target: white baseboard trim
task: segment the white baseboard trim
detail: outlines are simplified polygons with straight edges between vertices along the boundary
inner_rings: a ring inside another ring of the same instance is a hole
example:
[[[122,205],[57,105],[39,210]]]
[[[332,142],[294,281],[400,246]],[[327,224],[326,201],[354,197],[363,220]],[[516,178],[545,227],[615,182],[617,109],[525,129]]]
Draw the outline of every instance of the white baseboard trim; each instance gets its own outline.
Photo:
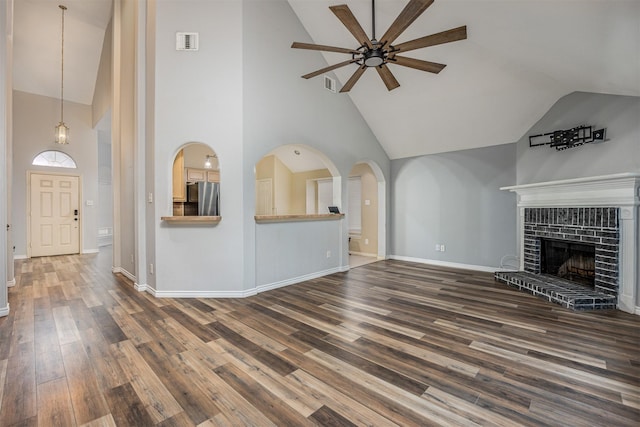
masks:
[[[445,261],[418,258],[394,255],[390,255],[389,259],[426,264],[445,267],[454,268],[477,271],[493,273],[502,269],[496,267],[492,267],[458,263]]]
[[[131,281],[135,283],[136,282],[136,278],[135,275],[132,274],[126,270],[120,267],[112,267],[112,272],[115,273],[120,273],[131,280]]]
[[[134,282],[134,289],[138,291],[139,292],[144,292],[151,288],[146,284],[139,284]]]
[[[27,255],[25,254],[14,254],[13,259],[16,260],[27,259]]]
[[[14,287],[16,283],[15,278],[9,281],[7,281],[7,285],[8,289],[10,287]]]
[[[97,249],[86,249],[82,251],[82,254],[90,254],[99,253],[99,249],[95,248]]]
[[[4,317],[9,315],[10,311],[10,308],[8,303],[7,306],[3,308],[0,308],[0,317]]]
[[[354,251],[349,251],[350,256],[351,255],[355,255],[369,257],[377,257],[377,254],[373,253],[358,252]]]
[[[350,270],[350,265],[346,265],[341,267],[340,267],[339,271],[342,272],[346,272]]]
[[[332,274],[342,271],[342,267],[337,267],[309,274],[285,280],[268,284],[260,285],[256,287],[257,293],[263,292],[294,284]]]
[[[255,288],[247,291],[159,291],[147,285],[146,291],[157,298],[243,298],[255,295],[257,293]]]
[[[636,306],[635,309],[634,314],[636,315],[640,315],[640,306]]]
[[[141,291],[145,291],[158,298],[243,298],[255,295],[259,293],[298,283],[339,272],[347,271],[350,266],[343,266],[329,269],[281,281],[258,286],[252,289],[240,291],[159,291],[148,285],[139,285],[135,284],[137,290]]]

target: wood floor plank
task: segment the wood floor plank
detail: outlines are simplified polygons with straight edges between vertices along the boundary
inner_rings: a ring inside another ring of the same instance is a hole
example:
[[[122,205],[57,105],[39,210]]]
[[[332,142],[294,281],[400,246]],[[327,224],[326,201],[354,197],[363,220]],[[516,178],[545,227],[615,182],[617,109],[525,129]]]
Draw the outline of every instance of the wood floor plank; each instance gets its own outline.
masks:
[[[90,329],[81,331],[81,335],[85,351],[95,373],[99,388],[104,393],[109,390],[124,384],[128,381],[126,376],[119,364],[109,345],[99,331]]]
[[[156,423],[145,409],[145,405],[141,400],[130,383],[126,383],[107,391],[105,395],[110,409],[110,414],[115,424],[119,426],[135,426],[140,427],[151,426],[155,426]]]
[[[37,385],[38,401],[38,425],[44,427],[64,427],[76,425],[69,389],[67,383],[66,378],[60,378]]]
[[[109,409],[107,405],[103,394],[100,389],[95,375],[90,362],[81,342],[73,342],[61,346],[61,350],[65,368],[66,376],[66,380],[68,383],[76,421],[80,425],[104,416],[109,413]]]
[[[231,364],[227,364],[217,368],[214,372],[235,390],[246,399],[250,399],[255,407],[269,419],[273,422],[280,425],[303,426],[310,426],[314,425],[303,416],[294,411],[286,409],[288,406],[272,393],[254,381],[251,377],[235,366]]]
[[[0,425],[175,426],[375,425],[386,426],[492,425],[497,426],[638,426],[640,418],[640,317],[617,311],[574,312],[495,282],[491,274],[399,261],[382,261],[241,299],[161,299],[135,290],[132,282],[120,273],[112,274],[109,252],[16,260],[16,285],[9,289],[10,314],[0,319]]]
[[[16,424],[36,417],[36,424],[38,410],[36,394],[36,384],[35,365],[33,343],[18,343],[14,341],[10,344],[15,347],[12,351],[7,363],[5,380],[5,384],[2,403],[0,407],[0,419],[8,425]]]
[[[197,425],[214,416],[220,412],[219,408],[203,393],[199,390],[192,387],[192,381],[189,379],[195,375],[194,371],[187,367],[181,369],[180,365],[176,364],[157,342],[153,341],[137,346],[138,351],[152,370],[158,374],[160,380],[179,405],[181,406],[182,410],[193,423]]]
[[[75,342],[80,341],[80,336],[74,320],[73,315],[69,306],[68,305],[55,307],[53,309],[53,316],[60,345],[63,345]]]
[[[111,344],[111,348],[116,356],[120,366],[130,382],[135,392],[143,403],[155,423],[159,423],[181,412],[182,408],[167,389],[158,376],[149,366],[133,344],[128,340]]]

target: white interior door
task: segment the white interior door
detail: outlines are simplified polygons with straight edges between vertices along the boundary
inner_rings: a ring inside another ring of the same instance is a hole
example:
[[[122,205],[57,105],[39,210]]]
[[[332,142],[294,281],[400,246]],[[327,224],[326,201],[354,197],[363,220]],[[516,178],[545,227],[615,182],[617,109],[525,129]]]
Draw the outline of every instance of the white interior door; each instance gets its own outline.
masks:
[[[272,181],[273,180],[269,179],[256,180],[257,185],[256,200],[256,215],[273,215],[273,208],[272,185]]]
[[[80,230],[79,207],[79,177],[71,176],[36,174],[30,174],[30,253],[31,257],[48,256],[79,253]]]
[[[319,179],[317,182],[317,214],[329,214],[328,206],[333,206],[333,179]]]

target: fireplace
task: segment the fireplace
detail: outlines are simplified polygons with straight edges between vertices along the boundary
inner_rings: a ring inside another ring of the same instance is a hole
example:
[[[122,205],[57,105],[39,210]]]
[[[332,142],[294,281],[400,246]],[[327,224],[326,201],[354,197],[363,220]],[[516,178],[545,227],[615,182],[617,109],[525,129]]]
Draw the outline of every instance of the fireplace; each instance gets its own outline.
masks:
[[[551,275],[587,286],[592,289],[595,289],[595,245],[548,239],[541,239],[541,273]]]
[[[631,313],[640,314],[640,224],[638,220],[640,201],[640,173],[622,173],[618,174],[533,183],[500,188],[517,193],[519,213],[520,271],[498,271],[495,276],[497,280],[575,310],[605,309],[616,308]],[[549,252],[565,253],[574,250],[578,251],[573,255],[558,255],[560,260],[547,259]]]

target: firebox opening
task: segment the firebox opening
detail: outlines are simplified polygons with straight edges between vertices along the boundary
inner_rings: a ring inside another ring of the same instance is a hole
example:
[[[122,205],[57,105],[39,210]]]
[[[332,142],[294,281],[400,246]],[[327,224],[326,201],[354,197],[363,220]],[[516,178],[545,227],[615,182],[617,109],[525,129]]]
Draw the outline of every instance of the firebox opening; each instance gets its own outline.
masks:
[[[541,239],[541,272],[555,276],[591,287],[595,289],[595,245],[548,239]]]

